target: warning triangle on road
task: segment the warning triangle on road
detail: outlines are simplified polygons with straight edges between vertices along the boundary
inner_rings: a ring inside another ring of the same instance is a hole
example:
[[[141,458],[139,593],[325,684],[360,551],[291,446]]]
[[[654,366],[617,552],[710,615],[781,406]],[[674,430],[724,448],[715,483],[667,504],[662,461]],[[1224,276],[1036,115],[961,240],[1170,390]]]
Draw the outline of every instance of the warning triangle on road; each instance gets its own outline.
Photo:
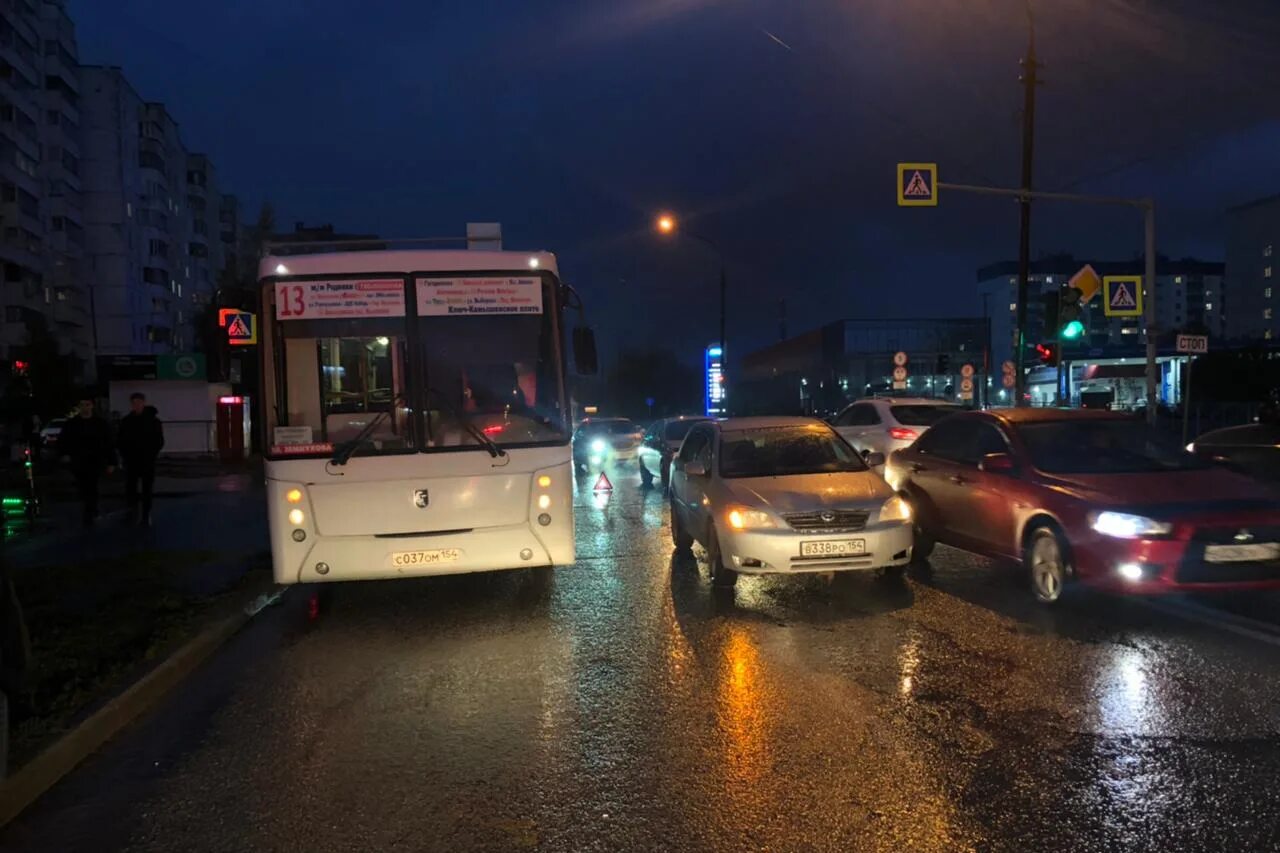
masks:
[[[614,487],[605,473],[602,471],[592,490],[598,492],[612,492]]]
[[[1117,283],[1111,295],[1111,299],[1110,303],[1113,308],[1136,308],[1136,301],[1133,294],[1130,290],[1128,285],[1123,283]]]
[[[232,321],[228,327],[228,337],[233,338],[247,338],[253,336],[242,316],[237,315]]]
[[[930,197],[931,191],[922,174],[918,169],[913,174],[907,186],[903,192],[903,195],[909,197]]]

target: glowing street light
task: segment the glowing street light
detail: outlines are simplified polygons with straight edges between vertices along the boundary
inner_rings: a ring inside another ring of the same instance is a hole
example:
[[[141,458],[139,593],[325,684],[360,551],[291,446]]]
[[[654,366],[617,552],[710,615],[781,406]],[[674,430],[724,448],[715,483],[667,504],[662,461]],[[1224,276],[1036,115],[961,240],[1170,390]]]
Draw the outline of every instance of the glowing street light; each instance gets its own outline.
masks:
[[[662,214],[656,219],[655,226],[658,232],[667,235],[674,233],[676,226],[676,221],[674,217],[669,214]]]
[[[727,274],[724,254],[714,242],[703,236],[687,231],[680,231],[680,236],[695,240],[710,249],[716,256],[720,265],[719,287],[720,307],[718,345],[722,355],[726,352],[726,330]],[[668,236],[677,234],[677,221],[674,215],[669,213],[660,213],[654,221],[655,230],[661,235]]]

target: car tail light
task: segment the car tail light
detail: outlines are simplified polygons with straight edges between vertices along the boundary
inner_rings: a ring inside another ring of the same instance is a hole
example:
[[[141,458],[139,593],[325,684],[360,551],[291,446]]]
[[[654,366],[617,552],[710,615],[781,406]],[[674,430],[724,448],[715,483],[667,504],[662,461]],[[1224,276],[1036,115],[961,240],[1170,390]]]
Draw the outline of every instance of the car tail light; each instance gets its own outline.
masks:
[[[902,427],[894,427],[889,429],[888,433],[891,439],[902,441],[913,441],[918,438],[918,433],[914,430]]]

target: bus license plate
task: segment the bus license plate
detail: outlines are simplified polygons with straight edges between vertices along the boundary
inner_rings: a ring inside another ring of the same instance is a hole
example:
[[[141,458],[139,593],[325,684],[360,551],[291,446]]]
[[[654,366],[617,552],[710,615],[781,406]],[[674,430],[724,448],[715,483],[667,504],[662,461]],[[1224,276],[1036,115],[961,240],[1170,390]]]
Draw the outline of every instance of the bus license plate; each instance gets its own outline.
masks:
[[[802,557],[830,557],[866,554],[865,539],[853,539],[847,540],[800,542],[800,553]]]
[[[454,548],[447,549],[425,550],[398,552],[392,554],[390,559],[392,567],[401,568],[455,562],[461,558],[462,550]]]

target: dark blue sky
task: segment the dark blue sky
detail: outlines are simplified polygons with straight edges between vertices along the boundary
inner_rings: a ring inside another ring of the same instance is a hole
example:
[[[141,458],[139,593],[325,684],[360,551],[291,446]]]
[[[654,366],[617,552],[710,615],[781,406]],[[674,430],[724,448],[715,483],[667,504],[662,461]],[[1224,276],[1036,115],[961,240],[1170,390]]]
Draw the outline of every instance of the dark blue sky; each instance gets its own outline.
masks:
[[[303,220],[392,236],[457,235],[467,220],[501,220],[508,248],[543,248],[558,252],[563,276],[583,290],[594,324],[610,344],[672,343],[689,359],[715,334],[715,262],[695,245],[666,246],[647,230],[656,210],[674,208],[726,249],[731,287],[730,339],[738,354],[775,338],[777,300],[786,297],[792,333],[838,318],[976,314],[975,267],[1016,255],[1017,215],[1012,202],[947,194],[935,210],[898,210],[893,203],[894,162],[936,159],[946,181],[1013,185],[1018,176],[1018,61],[1027,44],[1024,0],[475,0],[471,1],[227,0],[212,4],[163,0],[71,0],[84,62],[121,65],[144,98],[168,103],[189,147],[212,155],[224,186],[241,195],[249,215],[270,199],[282,224]],[[1262,0],[1039,0],[1035,6],[1044,78],[1038,107],[1036,180],[1041,188],[1157,197],[1162,253],[1221,258],[1225,206],[1280,190],[1280,98],[1275,97],[1280,4]],[[1098,257],[1130,257],[1141,246],[1141,222],[1133,211],[1038,204],[1033,233],[1034,252],[1065,250]]]

